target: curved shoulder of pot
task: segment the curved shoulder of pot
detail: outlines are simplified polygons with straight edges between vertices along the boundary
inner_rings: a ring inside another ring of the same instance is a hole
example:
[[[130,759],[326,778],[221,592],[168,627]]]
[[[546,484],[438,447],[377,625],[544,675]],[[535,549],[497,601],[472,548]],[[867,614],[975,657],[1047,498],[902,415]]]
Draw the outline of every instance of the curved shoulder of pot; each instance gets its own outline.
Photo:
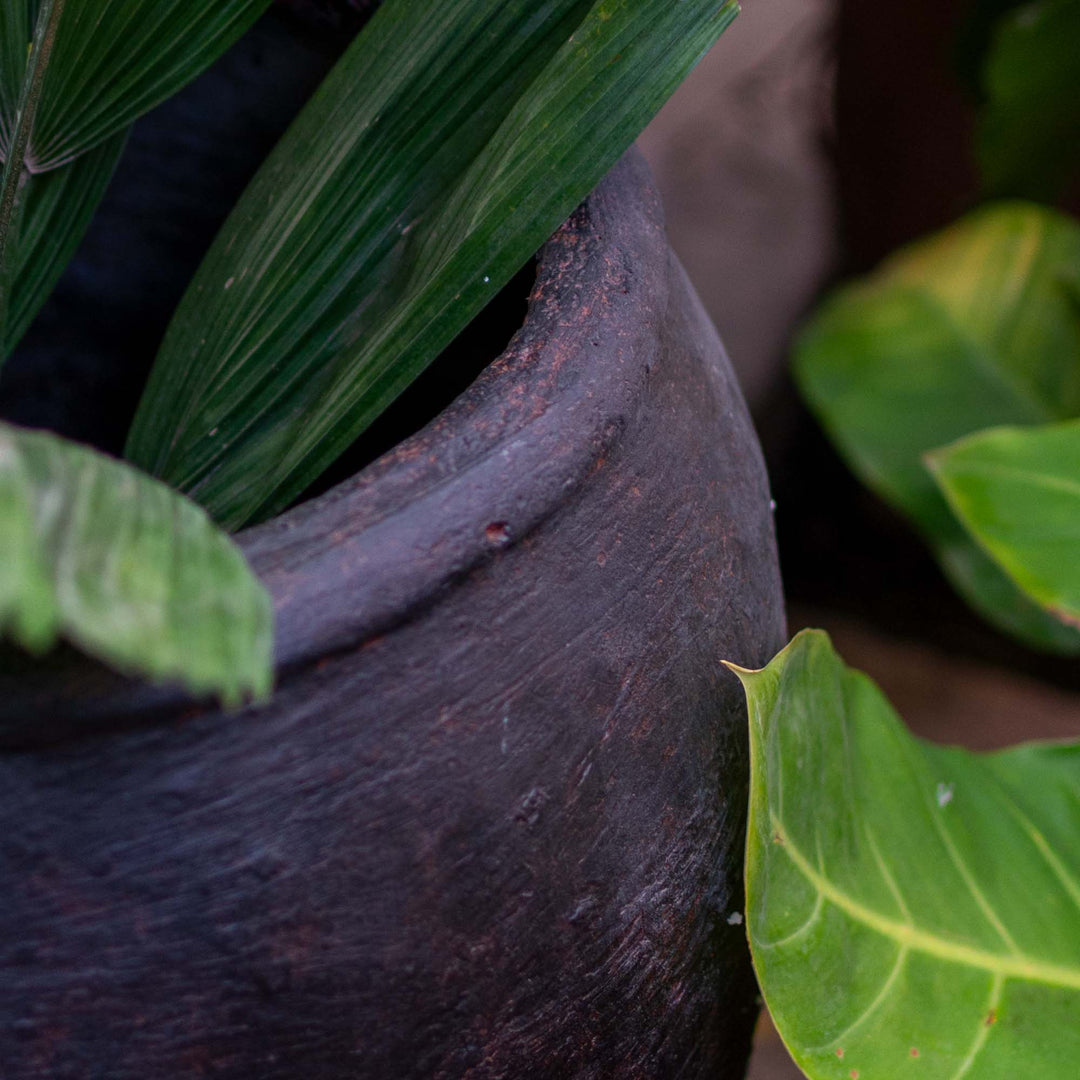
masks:
[[[504,352],[434,421],[360,472],[323,495],[241,535],[242,548],[275,599],[278,668],[289,668],[375,638],[426,609],[449,585],[528,537],[535,527],[571,499],[623,428],[643,389],[647,369],[658,347],[672,277],[660,206],[645,160],[632,150],[542,248],[525,321]]]
[[[240,544],[274,599],[276,630],[275,661],[279,683],[325,657],[361,646],[427,611],[454,584],[527,539],[536,527],[572,502],[645,402],[650,369],[665,344],[665,323],[673,297],[715,336],[666,241],[660,202],[644,159],[632,149],[542,248],[525,321],[507,348],[466,391],[426,427],[329,492],[241,534]],[[0,746],[24,746],[177,713],[200,708],[174,686],[153,686],[124,678],[66,648],[49,657],[0,673]],[[741,418],[742,401],[725,365],[717,391]]]

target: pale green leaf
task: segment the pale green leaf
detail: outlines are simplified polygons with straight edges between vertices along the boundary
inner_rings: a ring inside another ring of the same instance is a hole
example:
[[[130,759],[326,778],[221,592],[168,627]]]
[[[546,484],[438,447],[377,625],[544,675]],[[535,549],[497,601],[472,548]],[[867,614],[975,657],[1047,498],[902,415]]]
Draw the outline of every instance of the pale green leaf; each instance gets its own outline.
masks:
[[[865,482],[913,521],[934,549],[947,575],[969,602],[998,625],[1033,645],[1063,652],[1080,651],[1080,634],[1045,614],[1019,590],[974,541],[954,517],[921,459],[926,452],[990,425],[1047,423],[1080,415],[1080,347],[1080,227],[1062,215],[1025,203],[989,205],[939,234],[899,252],[868,279],[839,291],[826,302],[796,346],[795,373],[803,394],[851,466]]]
[[[269,597],[234,544],[192,502],[125,464],[51,434],[0,423],[0,633],[35,653],[50,648],[61,635],[87,653],[126,673],[179,683],[197,695],[216,695],[228,704],[237,704],[247,696],[264,697],[270,689],[272,619]]]
[[[1080,420],[1034,428],[998,428],[973,435],[928,455],[927,461],[951,508],[970,533],[1021,589],[1055,616],[1073,625],[1080,625]]]
[[[293,501],[435,357],[501,288],[593,187],[735,15],[736,5],[708,0],[478,0],[386,0],[268,160],[218,238],[176,313],[136,418],[127,450],[132,459],[195,498],[230,528],[269,515]]]
[[[1074,1080],[1080,1053],[1080,745],[1029,745],[986,756],[933,745],[910,736],[877,687],[866,676],[845,666],[822,631],[805,631],[761,672],[740,671],[749,704],[752,772],[746,867],[748,933],[760,986],[776,1026],[796,1062],[812,1080],[921,1078],[925,1080]]]
[[[986,98],[978,125],[978,149],[986,185],[994,193],[1050,199],[1058,194],[1066,182],[1080,171],[1080,0],[1036,0],[1003,17],[997,25],[992,47],[986,58],[983,81]]]

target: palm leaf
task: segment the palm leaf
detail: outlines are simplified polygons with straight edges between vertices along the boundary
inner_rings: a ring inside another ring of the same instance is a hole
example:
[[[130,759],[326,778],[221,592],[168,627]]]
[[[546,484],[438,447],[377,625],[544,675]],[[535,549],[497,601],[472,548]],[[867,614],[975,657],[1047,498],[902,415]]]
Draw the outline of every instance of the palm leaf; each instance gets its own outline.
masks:
[[[735,15],[736,5],[692,0],[464,0],[449,6],[437,0],[387,0],[263,167],[216,241],[171,325],[135,421],[127,451],[131,459],[190,494],[230,528],[269,515],[293,501],[445,347],[588,193]]]
[[[13,255],[13,270],[4,345],[0,358],[10,354],[51,292],[74,253],[102,198],[126,143],[127,133],[121,132],[65,166],[50,172],[26,177],[25,207]]]
[[[123,132],[138,117],[200,73],[266,8],[267,0],[0,0],[0,260],[0,361],[14,346],[76,248],[106,187],[122,146]],[[38,176],[64,167],[64,179],[38,180]],[[92,152],[90,161],[80,162],[79,157]]]
[[[58,167],[127,128],[138,117],[180,89],[216,59],[270,5],[268,0],[0,0],[0,54],[5,68],[0,73],[0,156],[7,157],[27,63],[27,47],[35,22],[52,3],[62,10],[25,158],[29,170],[39,172]]]

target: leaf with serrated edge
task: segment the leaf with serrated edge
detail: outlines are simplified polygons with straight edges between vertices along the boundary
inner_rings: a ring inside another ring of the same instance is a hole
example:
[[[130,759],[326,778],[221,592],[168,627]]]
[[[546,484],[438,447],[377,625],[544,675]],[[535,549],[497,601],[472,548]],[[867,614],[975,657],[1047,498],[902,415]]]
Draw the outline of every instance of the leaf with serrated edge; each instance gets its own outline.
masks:
[[[987,755],[937,746],[911,736],[870,678],[845,666],[822,631],[804,631],[760,672],[735,669],[747,693],[751,743],[751,789],[746,861],[747,927],[757,975],[772,1017],[793,1058],[812,1080],[917,1076],[930,1080],[1013,1080],[1020,1077],[1072,1080],[1080,1057],[1080,789],[1080,744],[1030,744]]]
[[[981,209],[941,233],[901,251],[867,279],[839,291],[827,301],[797,343],[794,369],[801,391],[850,465],[870,487],[911,519],[931,545],[946,573],[967,601],[998,626],[1036,647],[1067,653],[1080,652],[1080,634],[1049,616],[1020,591],[958,523],[921,460],[925,453],[978,430],[1001,424],[1039,424],[1080,416],[1080,311],[1076,290],[1080,282],[1080,226],[1061,214],[1024,203],[1003,203]]]
[[[473,318],[590,191],[736,14],[737,6],[708,0],[489,0],[386,0],[264,165],[217,239],[176,313],[139,408],[127,447],[128,457],[206,505],[215,518],[232,528],[279,511],[300,495]]]
[[[1055,616],[1073,625],[1080,625],[1080,420],[1033,428],[1000,428],[979,433],[927,455],[927,463],[956,516],[986,551],[1024,592]]]
[[[33,652],[42,653],[62,635],[85,652],[125,673],[179,683],[197,695],[215,695],[229,706],[270,693],[272,620],[270,598],[233,542],[192,502],[126,464],[52,434],[0,424],[0,633]]]

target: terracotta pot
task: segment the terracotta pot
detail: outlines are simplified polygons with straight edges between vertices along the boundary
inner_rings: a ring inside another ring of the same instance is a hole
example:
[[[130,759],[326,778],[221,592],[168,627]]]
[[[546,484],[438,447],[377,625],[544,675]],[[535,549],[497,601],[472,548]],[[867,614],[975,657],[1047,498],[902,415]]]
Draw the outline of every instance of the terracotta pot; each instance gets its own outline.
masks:
[[[639,157],[624,160],[543,250],[525,324],[501,357],[432,424],[329,493],[243,535],[242,544],[276,599],[280,683],[270,706],[233,716],[121,680],[72,656],[0,680],[6,749],[0,756],[0,1059],[3,1078],[306,1080],[456,1077],[741,1077],[757,1005],[740,913],[747,760],[742,694],[719,660],[759,666],[783,643],[784,627],[768,491],[756,440],[719,341],[666,243],[656,196]]]

